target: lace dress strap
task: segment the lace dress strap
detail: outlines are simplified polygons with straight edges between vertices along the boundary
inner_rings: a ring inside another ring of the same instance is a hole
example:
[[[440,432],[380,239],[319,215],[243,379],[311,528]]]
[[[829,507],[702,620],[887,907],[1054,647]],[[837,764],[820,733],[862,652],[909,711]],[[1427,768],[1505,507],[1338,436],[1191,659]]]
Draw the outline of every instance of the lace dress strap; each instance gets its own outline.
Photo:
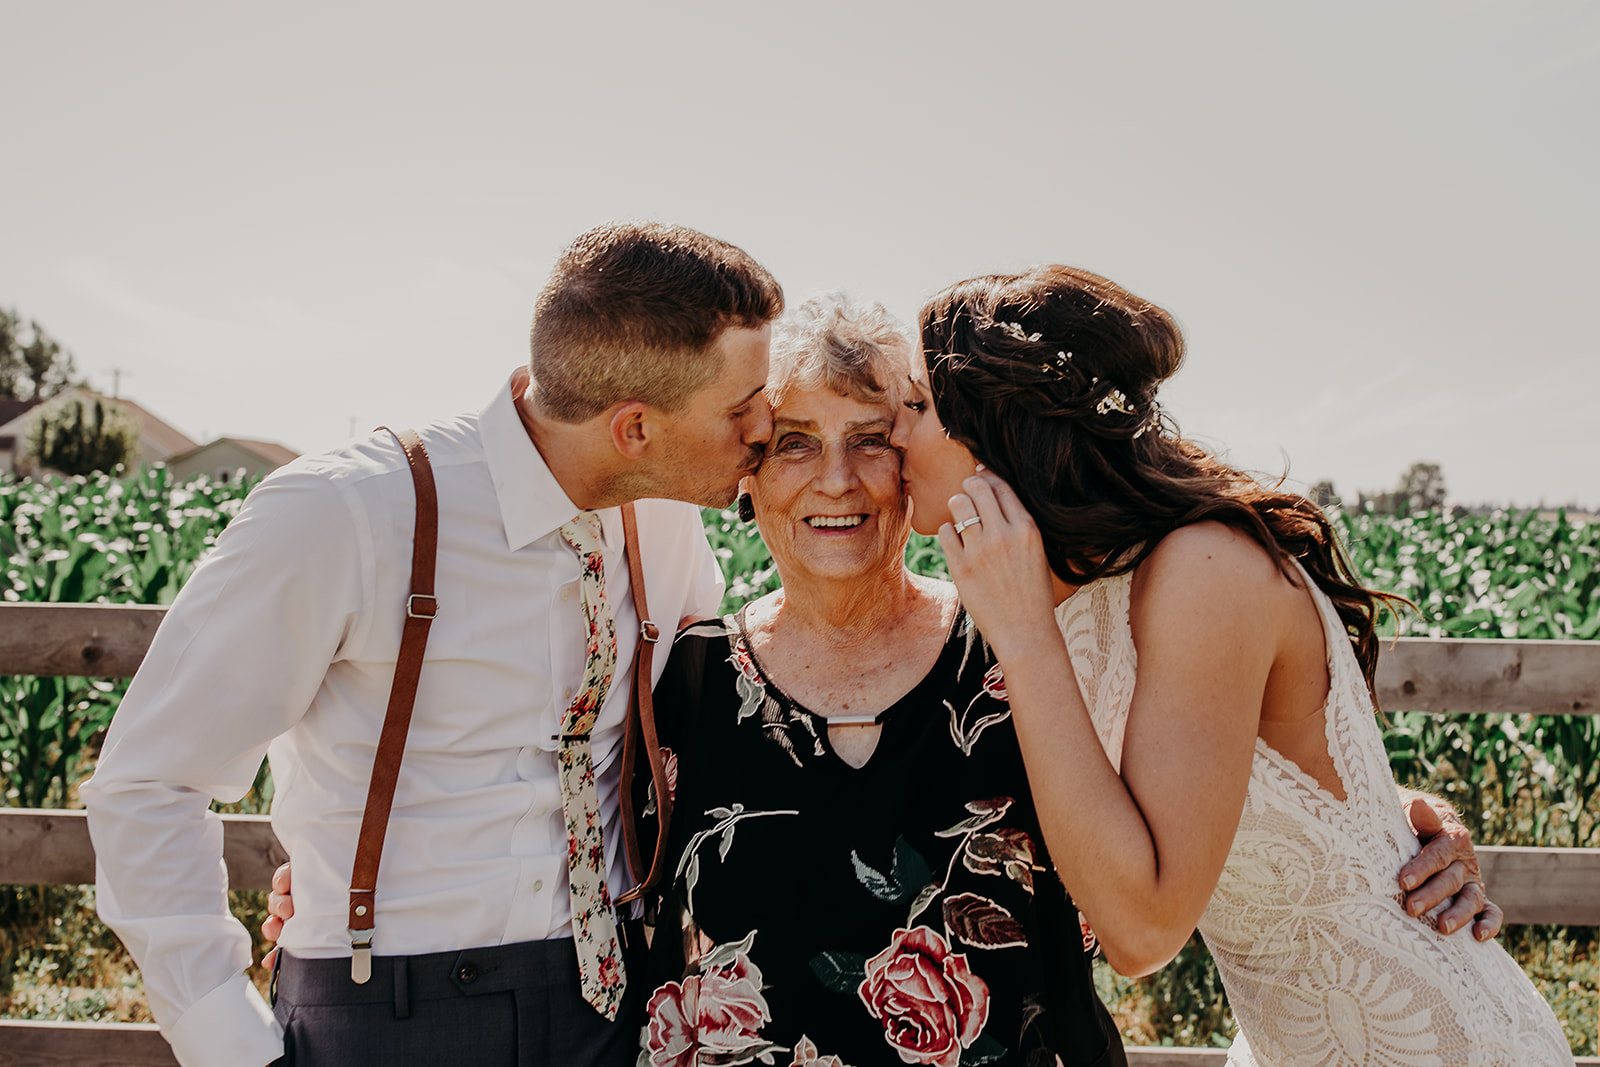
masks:
[[[1132,572],[1089,583],[1056,607],[1055,617],[1066,644],[1081,693],[1100,741],[1113,767],[1119,771],[1126,727],[1136,677],[1137,661],[1129,620]]]

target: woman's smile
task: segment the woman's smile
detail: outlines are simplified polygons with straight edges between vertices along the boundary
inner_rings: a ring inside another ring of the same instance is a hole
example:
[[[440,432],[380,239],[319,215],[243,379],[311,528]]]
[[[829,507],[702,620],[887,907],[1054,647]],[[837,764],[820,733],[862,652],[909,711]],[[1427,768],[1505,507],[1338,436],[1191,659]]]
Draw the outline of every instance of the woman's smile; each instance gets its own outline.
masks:
[[[803,521],[814,530],[832,532],[850,532],[856,530],[868,520],[869,516],[862,514],[852,514],[835,516],[823,515],[808,516]]]

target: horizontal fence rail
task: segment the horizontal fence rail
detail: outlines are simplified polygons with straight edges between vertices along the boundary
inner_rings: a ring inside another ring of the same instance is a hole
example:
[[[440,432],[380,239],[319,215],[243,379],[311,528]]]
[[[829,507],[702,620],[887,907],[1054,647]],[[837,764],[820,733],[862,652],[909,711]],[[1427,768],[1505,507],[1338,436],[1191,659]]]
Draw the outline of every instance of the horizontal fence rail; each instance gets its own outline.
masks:
[[[1509,713],[1549,715],[1591,715],[1600,713],[1600,641],[1403,638],[1382,645],[1376,679],[1380,704],[1387,709],[1464,714]]]
[[[1400,638],[1383,645],[1377,675],[1379,701],[1386,709],[1465,714],[1500,712],[1553,715],[1600,714],[1600,641],[1533,641],[1490,639]],[[0,675],[132,677],[167,609],[153,606],[29,603],[0,603]]]
[[[1483,846],[1477,850],[1490,898],[1503,908],[1507,922],[1600,926],[1600,849]],[[0,884],[64,884],[87,883],[94,881],[94,858],[83,810],[0,809]],[[221,815],[224,829],[224,856],[233,889],[268,890],[273,870],[288,857],[271,830],[267,815]]]
[[[130,678],[142,660],[167,609],[142,605],[27,603],[0,603],[0,675],[77,676],[108,678]]]
[[[0,808],[0,884],[89,884],[95,880],[94,855],[88,832],[86,813],[81,810]],[[221,814],[224,831],[224,857],[231,889],[269,890],[272,872],[289,857],[272,831],[269,817],[262,815]]]
[[[1547,715],[1600,715],[1600,642],[1401,638],[1383,645],[1377,676],[1378,700],[1387,709],[1449,714],[1517,713]],[[0,603],[0,675],[131,677],[147,651],[166,609],[141,605]],[[1489,895],[1505,910],[1507,922],[1600,926],[1600,849],[1484,847],[1478,850]],[[176,1067],[170,1048],[153,1025],[0,1020],[0,1067]],[[75,884],[93,882],[94,858],[83,811],[0,808],[0,884]],[[232,889],[267,889],[274,869],[287,858],[266,816],[223,815],[224,856]],[[1136,1067],[1224,1067],[1226,1050],[1128,1047],[1128,1060]],[[1576,1067],[1600,1067],[1600,1057],[1575,1059]]]

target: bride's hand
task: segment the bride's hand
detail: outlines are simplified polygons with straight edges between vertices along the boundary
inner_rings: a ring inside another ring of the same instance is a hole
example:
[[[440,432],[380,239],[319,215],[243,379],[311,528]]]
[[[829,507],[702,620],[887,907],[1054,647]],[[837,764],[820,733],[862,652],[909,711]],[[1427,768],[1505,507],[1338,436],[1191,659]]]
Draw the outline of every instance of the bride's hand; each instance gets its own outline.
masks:
[[[985,639],[1003,660],[1010,649],[1039,633],[1041,626],[1053,631],[1054,594],[1051,574],[1038,528],[1011,487],[992,472],[983,469],[963,482],[965,492],[949,498],[952,521],[941,526],[938,536],[963,604]]]

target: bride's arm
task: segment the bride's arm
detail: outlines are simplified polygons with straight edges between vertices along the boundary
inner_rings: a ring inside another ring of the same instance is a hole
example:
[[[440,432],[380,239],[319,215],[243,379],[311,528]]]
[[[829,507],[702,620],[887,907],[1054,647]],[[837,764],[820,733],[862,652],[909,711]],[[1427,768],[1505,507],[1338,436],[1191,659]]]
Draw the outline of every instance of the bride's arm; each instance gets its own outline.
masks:
[[[1244,535],[1210,522],[1175,531],[1142,565],[1131,615],[1140,659],[1119,777],[1100,746],[1053,615],[1054,597],[1037,530],[1008,486],[980,478],[966,482],[970,503],[951,499],[957,516],[976,512],[983,521],[960,539],[948,525],[939,535],[964,603],[1000,660],[1039,818],[1053,862],[1077,904],[1089,916],[1110,963],[1123,974],[1146,974],[1167,962],[1185,944],[1216,886],[1243,808],[1265,686],[1286,624],[1281,606],[1293,602],[1277,588],[1285,581],[1266,552]]]

